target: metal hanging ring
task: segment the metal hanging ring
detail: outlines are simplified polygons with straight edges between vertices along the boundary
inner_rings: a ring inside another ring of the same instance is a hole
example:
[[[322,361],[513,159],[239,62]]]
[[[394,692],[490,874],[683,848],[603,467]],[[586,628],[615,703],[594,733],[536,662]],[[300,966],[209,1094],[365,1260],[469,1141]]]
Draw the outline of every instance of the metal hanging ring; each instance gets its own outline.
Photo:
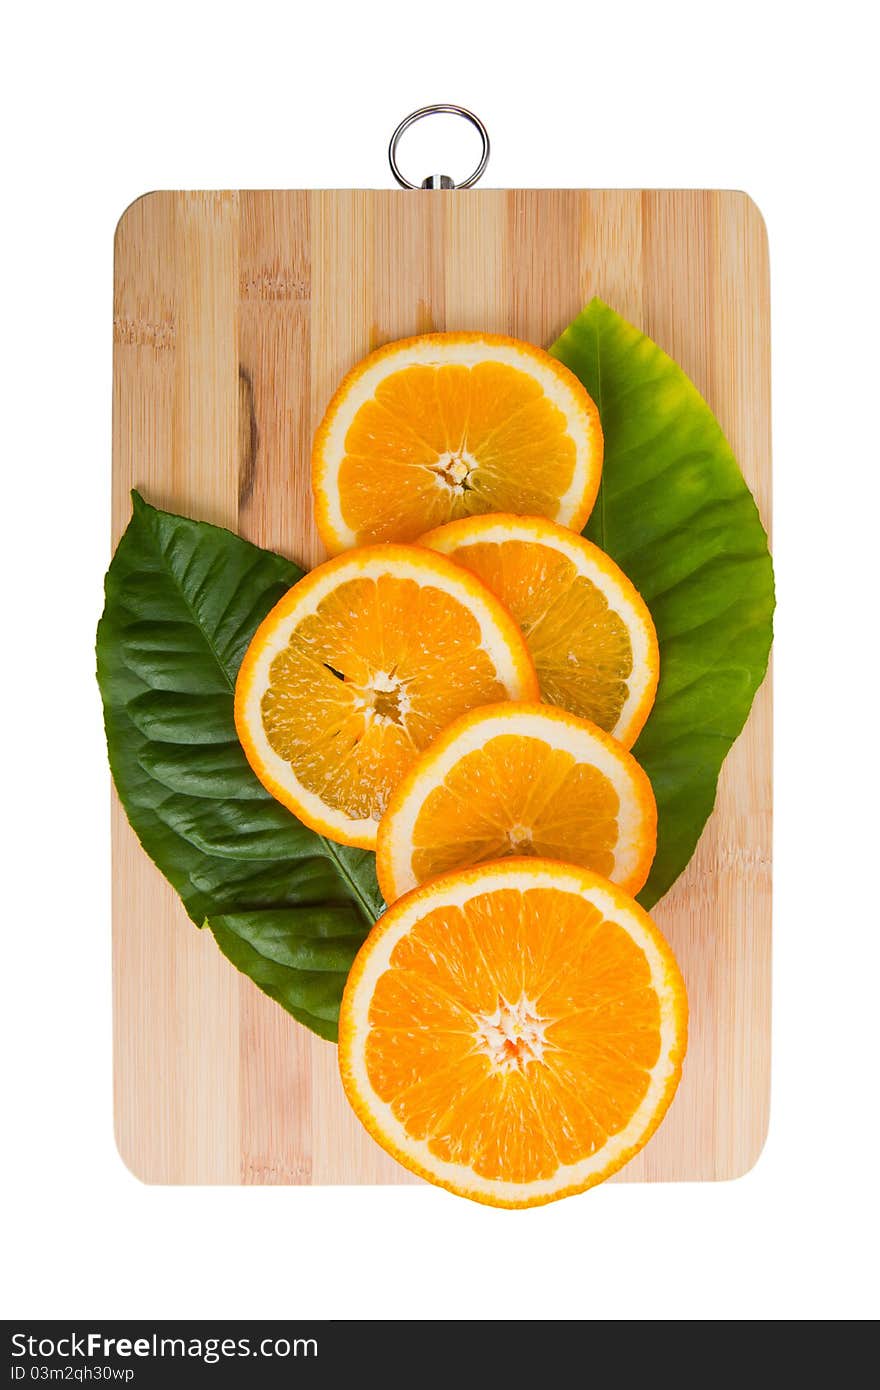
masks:
[[[482,176],[487,166],[490,153],[489,136],[483,123],[472,111],[455,104],[438,103],[425,106],[411,113],[401,121],[391,137],[388,154],[391,170],[396,181],[402,188],[411,190],[420,188],[449,188],[466,189],[472,187]],[[417,121],[434,114],[452,114],[462,117],[475,127],[481,136],[482,152],[480,160],[474,172],[461,183],[455,184],[447,175],[434,175],[427,178],[419,185],[411,182],[401,173],[397,161],[397,148],[402,135]]]

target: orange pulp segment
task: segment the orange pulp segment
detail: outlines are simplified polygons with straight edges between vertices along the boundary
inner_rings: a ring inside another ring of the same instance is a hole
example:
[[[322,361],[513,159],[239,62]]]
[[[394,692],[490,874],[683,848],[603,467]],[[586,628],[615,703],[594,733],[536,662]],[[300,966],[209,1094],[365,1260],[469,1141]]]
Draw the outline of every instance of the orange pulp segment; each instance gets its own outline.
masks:
[[[265,787],[306,824],[341,843],[374,849],[378,822],[392,790],[419,753],[452,719],[475,706],[505,698],[535,698],[538,686],[525,643],[513,620],[480,581],[446,559],[419,548],[388,545],[351,552],[314,569],[287,593],[259,626],[240,667],[235,696],[236,727],[247,758]]]
[[[439,878],[401,899],[380,920],[358,954],[344,991],[339,1028],[339,1062],[346,1095],[372,1136],[406,1168],[460,1195],[501,1207],[529,1207],[581,1191],[604,1180],[637,1153],[660,1123],[675,1093],[686,1045],[687,1011],[685,987],[670,948],[645,912],[614,885],[588,871],[543,860],[509,860]]]
[[[594,722],[629,747],[634,743],[652,708],[659,676],[659,646],[649,610],[634,586],[607,554],[587,540],[541,517],[498,515],[456,521],[423,535],[419,543],[445,554],[478,575],[505,604],[522,629],[531,650],[544,699]]]
[[[438,874],[510,855],[560,859],[597,871],[634,895],[645,883],[656,850],[657,811],[650,780],[631,754],[593,724],[545,704],[506,703],[477,709],[460,717],[423,752],[395,789],[380,825],[377,846],[377,873],[387,903]]]
[[[377,541],[414,541],[425,531],[457,517],[497,511],[537,513],[580,530],[590,513],[600,481],[603,445],[597,408],[581,383],[563,365],[537,347],[510,338],[474,333],[433,334],[391,343],[361,361],[342,382],[317,433],[312,459],[317,526],[330,553]]]

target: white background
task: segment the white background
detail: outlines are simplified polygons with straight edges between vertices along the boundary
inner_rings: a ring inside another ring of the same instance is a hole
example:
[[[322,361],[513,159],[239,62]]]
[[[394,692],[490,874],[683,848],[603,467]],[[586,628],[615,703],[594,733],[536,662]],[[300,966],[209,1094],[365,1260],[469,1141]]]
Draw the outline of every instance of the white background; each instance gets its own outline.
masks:
[[[9,1071],[2,1152],[7,1317],[274,1316],[640,1319],[857,1319],[876,1315],[878,1080],[877,742],[878,366],[876,83],[866,4],[558,3],[532,6],[505,3],[237,4],[17,5],[5,21],[2,333],[3,720],[3,1060]],[[132,1178],[115,1155],[111,1128],[108,786],[91,652],[108,552],[112,240],[116,218],[135,195],[155,187],[390,186],[384,146],[399,117],[428,100],[471,104],[488,122],[494,142],[488,185],[729,187],[747,189],[766,215],[771,247],[774,355],[775,551],[778,574],[774,1060],[770,1140],[755,1171],[732,1185],[614,1186],[535,1212],[497,1213],[428,1189],[149,1189]]]

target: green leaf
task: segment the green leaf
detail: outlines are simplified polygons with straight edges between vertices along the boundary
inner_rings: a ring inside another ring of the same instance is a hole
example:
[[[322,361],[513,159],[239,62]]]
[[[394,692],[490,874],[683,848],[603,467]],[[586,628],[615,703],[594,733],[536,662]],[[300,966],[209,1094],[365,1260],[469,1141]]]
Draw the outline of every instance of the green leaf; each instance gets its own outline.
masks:
[[[327,1040],[335,1041],[342,989],[355,956],[363,940],[363,923],[356,909],[327,906],[212,915],[208,923],[223,954],[265,992],[302,1023]]]
[[[633,751],[650,776],[657,797],[659,818],[657,857],[639,900],[648,908],[664,894],[687,865],[714,802],[718,776],[724,757],[743,727],[766,668],[771,639],[774,592],[772,564],[757,508],[717,420],[686,374],[656,344],[596,298],[550,349],[584,384],[598,405],[606,439],[602,486],[585,534],[614,558],[639,589],[651,609],[660,642],[661,672],[656,705]]]
[[[239,663],[260,620],[303,572],[285,558],[257,548],[224,529],[156,510],[135,493],[133,517],[115,553],[106,580],[106,602],[97,637],[98,678],[103,700],[110,765],[122,804],[145,850],[179,893],[189,915],[198,927],[236,913],[237,936],[249,942],[242,914],[254,913],[254,941],[265,910],[283,908],[301,913],[296,931],[304,938],[332,920],[347,922],[346,941],[361,939],[383,909],[372,853],[340,846],[309,830],[265,791],[246,762],[233,725],[233,692]],[[268,992],[325,1037],[332,1023],[332,999],[310,985],[302,996],[271,981]],[[323,968],[320,988],[340,993],[345,971]],[[253,956],[240,951],[239,968],[258,965],[259,951]],[[263,988],[264,966],[253,976]]]

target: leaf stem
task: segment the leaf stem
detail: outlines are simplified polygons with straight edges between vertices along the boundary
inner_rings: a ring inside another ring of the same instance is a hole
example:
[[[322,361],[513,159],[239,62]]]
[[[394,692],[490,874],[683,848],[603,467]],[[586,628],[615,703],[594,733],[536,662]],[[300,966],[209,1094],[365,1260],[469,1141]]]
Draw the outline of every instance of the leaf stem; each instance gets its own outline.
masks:
[[[376,905],[371,903],[364,893],[345,861],[337,845],[325,836],[319,836],[326,850],[327,855],[336,865],[341,875],[348,884],[357,900],[363,910],[369,925],[373,925],[377,919]]]

